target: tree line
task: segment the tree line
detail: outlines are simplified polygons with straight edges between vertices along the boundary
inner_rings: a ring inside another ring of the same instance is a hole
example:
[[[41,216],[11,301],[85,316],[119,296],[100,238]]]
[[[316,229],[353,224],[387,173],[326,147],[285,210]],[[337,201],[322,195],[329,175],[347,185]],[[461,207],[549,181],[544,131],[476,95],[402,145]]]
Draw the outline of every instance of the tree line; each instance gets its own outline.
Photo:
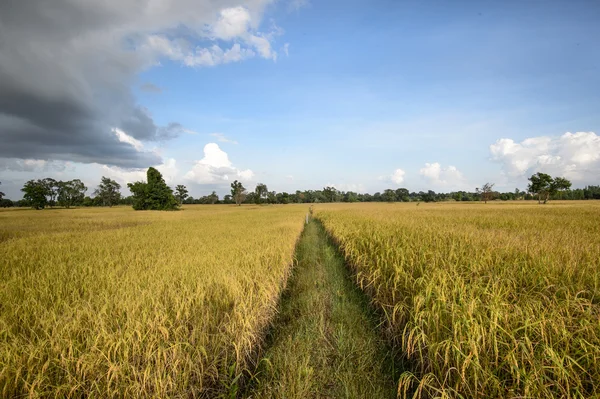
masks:
[[[173,210],[184,204],[275,204],[341,202],[431,202],[454,201],[534,200],[545,203],[551,200],[571,200],[600,199],[600,186],[587,186],[581,189],[571,189],[571,182],[561,177],[555,177],[542,173],[536,173],[529,178],[530,183],[525,191],[518,188],[511,192],[500,192],[493,190],[494,183],[486,183],[472,192],[464,191],[455,191],[447,193],[437,193],[433,190],[412,192],[405,188],[389,189],[371,194],[337,190],[335,187],[328,186],[320,190],[297,190],[293,193],[270,191],[265,183],[258,183],[253,190],[248,190],[238,179],[232,183],[230,193],[221,198],[215,191],[208,195],[195,198],[189,195],[186,185],[177,185],[173,191],[165,182],[160,172],[154,168],[148,168],[146,182],[140,181],[128,184],[131,196],[122,196],[120,183],[104,176],[90,197],[86,195],[88,188],[78,179],[67,181],[59,181],[49,178],[27,181],[23,187],[23,200],[13,201],[3,198],[4,194],[0,192],[0,207],[18,206],[39,209],[57,206],[68,208],[75,206],[101,206],[128,205],[137,210]]]

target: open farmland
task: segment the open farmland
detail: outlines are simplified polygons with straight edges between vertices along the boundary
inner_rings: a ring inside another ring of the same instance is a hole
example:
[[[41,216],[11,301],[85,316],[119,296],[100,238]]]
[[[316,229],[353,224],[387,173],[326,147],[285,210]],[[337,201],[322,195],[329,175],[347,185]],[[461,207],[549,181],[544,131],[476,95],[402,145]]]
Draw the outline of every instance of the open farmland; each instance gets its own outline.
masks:
[[[272,207],[190,206],[179,212],[135,212],[128,208],[30,211],[26,210],[0,211],[0,397],[212,397],[235,390],[234,378],[249,366],[250,355],[257,347],[273,314],[293,260],[295,245],[303,226],[306,206]]]
[[[600,395],[600,204],[593,202],[552,202],[546,205],[524,202],[492,203],[414,203],[315,204],[313,221],[304,226],[307,205],[265,206],[189,206],[178,212],[133,211],[125,207],[0,211],[0,397],[78,397],[335,398],[411,398],[588,398]]]
[[[334,239],[353,268],[357,282],[370,296],[385,318],[388,337],[402,349],[411,367],[400,379],[398,389],[400,395],[416,392],[417,397],[468,398],[500,397],[527,398],[586,398],[600,395],[600,203],[553,203],[542,206],[533,203],[481,204],[394,204],[322,205],[317,208],[317,216]]]

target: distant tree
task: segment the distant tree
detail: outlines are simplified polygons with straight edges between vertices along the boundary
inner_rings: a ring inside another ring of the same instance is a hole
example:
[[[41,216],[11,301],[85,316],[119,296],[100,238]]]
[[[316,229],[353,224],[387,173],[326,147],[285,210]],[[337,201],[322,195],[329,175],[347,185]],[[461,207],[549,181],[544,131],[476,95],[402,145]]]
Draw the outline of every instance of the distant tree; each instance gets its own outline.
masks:
[[[585,187],[582,191],[580,195],[581,199],[600,199],[600,186],[596,186],[590,185]]]
[[[84,199],[87,188],[78,178],[73,180],[64,182],[60,180],[57,185],[58,187],[57,194],[58,204],[67,208],[76,205],[83,204]]]
[[[49,197],[48,204],[51,208],[52,207],[57,204],[56,203],[58,192],[59,187],[58,186],[58,182],[54,179],[50,178],[46,178],[42,180],[44,182],[47,192],[47,197]]]
[[[5,195],[3,192],[0,192],[0,202],[2,200]],[[1,181],[0,184],[1,186]]]
[[[538,196],[538,203],[541,203],[542,198],[544,198],[544,203],[546,203],[549,197],[553,180],[551,176],[544,173],[538,172],[529,178],[530,183],[528,186],[528,190],[530,193]]]
[[[263,198],[266,199],[269,193],[266,184],[260,183],[258,183],[255,189],[255,200],[257,204],[261,203]]]
[[[95,199],[97,198],[92,198],[88,196],[85,196],[83,201],[82,204],[84,207],[88,207],[95,206]]]
[[[542,203],[546,204],[552,194],[566,190],[568,190],[571,186],[571,182],[563,177],[559,177],[553,178],[549,175],[544,173],[538,172],[529,178],[530,183],[528,186],[528,191],[538,197],[538,203]]]
[[[269,204],[276,204],[277,202],[277,193],[274,191],[270,191],[272,192],[267,192],[267,200]]]
[[[223,197],[223,203],[226,204],[230,204],[234,203],[232,195],[231,195],[228,194]]]
[[[277,203],[283,204],[287,204],[291,202],[291,196],[288,192],[277,193]]]
[[[476,193],[477,193],[481,196],[481,200],[483,200],[485,204],[487,201],[491,200],[493,195],[493,189],[494,183],[486,183],[482,186],[481,190],[480,188],[476,188]]]
[[[246,193],[242,201],[244,203],[250,204],[254,204],[258,203],[257,196],[255,192],[253,191]]]
[[[551,194],[559,193],[561,196],[563,191],[568,191],[571,187],[571,182],[565,178],[561,177],[555,177],[551,186]]]
[[[191,196],[187,196],[183,202],[185,204],[194,204],[195,199]]]
[[[188,196],[188,191],[185,185],[177,185],[175,191],[175,197],[179,205],[181,205],[185,200]]]
[[[118,204],[121,197],[120,188],[121,188],[120,184],[115,181],[107,177],[102,176],[101,182],[98,186],[94,192],[95,197],[98,198],[102,206],[107,206],[111,207],[114,205]]]
[[[24,194],[23,197],[27,202],[32,207],[39,210],[44,208],[48,203],[47,194],[48,194],[47,187],[43,180],[31,180],[27,181],[21,190]]]
[[[408,202],[410,201],[409,193],[408,189],[404,188],[400,188],[395,191],[396,199],[397,201]]]
[[[344,202],[351,202],[349,203],[358,202],[359,200],[357,193],[350,191],[349,191],[344,194],[343,199]]]
[[[231,185],[231,194],[235,202],[238,206],[242,206],[241,205],[244,200],[246,196],[246,190],[242,184],[242,183],[237,180],[235,180]]]
[[[208,197],[208,201],[210,204],[214,204],[218,202],[219,201],[219,197],[216,192],[217,191],[212,191],[212,192]]]
[[[165,182],[161,174],[157,169],[150,167],[147,172],[147,182],[142,182],[128,183],[128,187],[132,193],[132,205],[135,210],[172,210],[177,209],[178,203],[173,194],[172,190]]]
[[[13,207],[14,206],[14,202],[9,199],[3,198],[1,199],[0,200],[0,207],[5,208]]]
[[[386,189],[382,195],[382,200],[387,202],[391,203],[396,201],[396,194],[394,190],[390,189]]]
[[[322,193],[325,198],[326,203],[327,202],[336,202],[337,194],[338,196],[338,191],[335,187],[331,186],[326,186],[328,187],[323,188]]]

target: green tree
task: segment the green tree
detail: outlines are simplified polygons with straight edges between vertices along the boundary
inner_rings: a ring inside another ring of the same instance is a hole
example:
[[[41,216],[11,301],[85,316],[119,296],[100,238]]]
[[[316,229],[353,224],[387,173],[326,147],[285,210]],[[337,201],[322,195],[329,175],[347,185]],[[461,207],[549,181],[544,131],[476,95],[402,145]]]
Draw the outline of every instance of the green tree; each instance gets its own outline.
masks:
[[[138,181],[139,182],[129,183],[127,185],[129,189],[132,194],[132,206],[134,210],[142,210],[149,209],[147,204],[148,194],[148,184],[144,182]]]
[[[172,210],[177,209],[178,203],[173,194],[172,190],[165,182],[161,174],[157,169],[150,167],[147,172],[147,183],[143,182],[128,183],[128,187],[132,193],[133,200],[132,205],[135,210]]]
[[[481,196],[481,200],[483,200],[487,205],[487,201],[492,199],[493,193],[493,189],[494,183],[486,183],[482,186],[481,190],[480,188],[476,188],[476,193],[477,193]]]
[[[55,206],[58,193],[58,182],[54,179],[50,178],[46,178],[42,180],[44,183],[46,187],[47,191],[47,197],[49,197],[48,204],[51,207]]]
[[[0,192],[0,202],[2,200],[5,195],[3,192]],[[0,184],[1,186],[1,181]]]
[[[121,188],[120,184],[115,181],[107,177],[102,176],[101,182],[98,186],[94,192],[94,194],[101,202],[103,206],[107,206],[111,207],[119,202],[121,197],[120,188]]]
[[[394,190],[390,189],[386,189],[382,195],[382,200],[387,202],[391,203],[396,201],[396,194]]]
[[[263,198],[267,199],[268,193],[268,189],[266,185],[262,183],[258,183],[255,189],[255,200],[257,204],[263,203],[262,202]]]
[[[66,208],[70,208],[72,206],[82,204],[84,200],[87,189],[83,182],[78,179],[73,180],[64,182],[60,180],[57,184],[58,188],[57,193],[58,204]]]
[[[235,180],[231,185],[231,194],[235,202],[238,206],[242,206],[241,205],[244,200],[246,196],[246,190],[242,184],[242,183],[237,180]]]
[[[544,173],[538,172],[529,178],[530,183],[528,186],[528,191],[533,194],[538,196],[538,203],[541,203],[542,198],[544,198],[544,203],[546,203],[550,194],[551,187],[553,180],[551,176]]]
[[[185,185],[177,185],[175,191],[175,197],[180,205],[183,203],[188,196],[188,191]]]
[[[409,193],[408,189],[404,188],[400,188],[395,191],[396,199],[397,201],[408,202],[410,201]]]
[[[350,191],[349,191],[345,193],[343,199],[344,202],[349,202],[351,203],[360,201],[357,193]]]
[[[568,191],[571,187],[571,182],[565,178],[561,177],[555,177],[551,186],[551,194],[559,193],[561,196],[563,191]]]
[[[35,209],[39,210],[44,208],[48,203],[47,196],[48,194],[47,187],[43,180],[28,180],[20,191],[24,192],[23,198]]]
[[[4,208],[8,208],[14,206],[14,202],[9,199],[3,198],[4,199],[0,199],[0,207]]]
[[[323,188],[322,193],[325,198],[326,203],[327,202],[336,202],[338,191],[335,187],[331,186],[326,186],[328,187]]]
[[[208,197],[208,201],[210,204],[214,204],[218,202],[219,201],[219,197],[216,192],[217,191],[212,191],[212,192]]]
[[[528,187],[529,192],[538,196],[538,203],[542,203],[546,204],[552,194],[570,189],[571,185],[570,181],[562,177],[553,178],[549,175],[544,173],[538,172],[529,178],[530,183]]]

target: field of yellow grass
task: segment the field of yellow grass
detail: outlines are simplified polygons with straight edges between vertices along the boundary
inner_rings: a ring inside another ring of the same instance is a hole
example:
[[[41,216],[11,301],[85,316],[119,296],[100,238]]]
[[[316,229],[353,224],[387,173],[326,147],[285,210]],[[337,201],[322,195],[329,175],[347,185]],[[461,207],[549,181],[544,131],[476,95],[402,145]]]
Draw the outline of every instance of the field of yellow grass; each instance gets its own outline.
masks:
[[[0,211],[0,397],[214,397],[235,392],[235,378],[250,366],[251,353],[256,349],[273,314],[293,260],[295,245],[303,226],[306,206],[266,207],[189,206],[178,212],[136,212],[129,208],[96,209],[12,210]]]
[[[400,397],[415,393],[418,398],[590,398],[600,394],[600,202],[552,202],[546,205],[516,202],[497,204],[398,204],[318,205],[315,212],[354,269],[357,283],[368,293],[385,318],[387,333],[396,346],[401,346],[411,366],[400,378],[398,389]]]

